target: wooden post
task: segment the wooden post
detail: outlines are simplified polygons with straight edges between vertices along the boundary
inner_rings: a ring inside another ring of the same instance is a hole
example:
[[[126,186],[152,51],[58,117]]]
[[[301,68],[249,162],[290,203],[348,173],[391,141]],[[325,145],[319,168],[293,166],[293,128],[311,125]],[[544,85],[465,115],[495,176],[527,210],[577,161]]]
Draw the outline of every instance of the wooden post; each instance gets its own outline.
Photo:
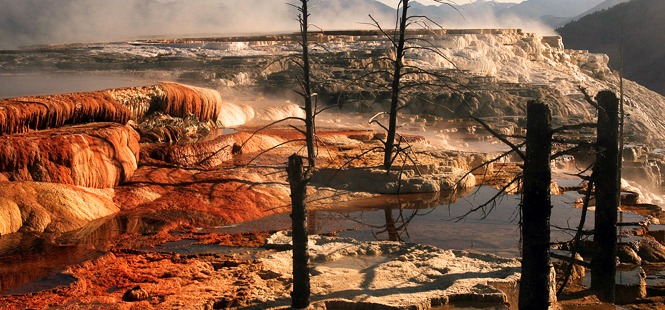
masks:
[[[522,237],[523,243],[522,256],[522,272],[519,295],[519,309],[548,309],[550,305],[550,294],[551,290],[550,275],[550,223],[551,207],[550,194],[551,172],[550,162],[552,129],[551,124],[551,113],[548,106],[538,101],[529,101],[527,105],[527,127],[526,156],[524,168],[524,186],[522,208]]]
[[[594,242],[596,251],[592,261],[592,267],[591,286],[601,301],[613,303],[615,299],[615,286],[617,243],[617,216],[620,198],[620,177],[619,162],[620,158],[619,145],[619,119],[618,114],[619,100],[613,92],[607,91],[601,91],[595,98],[602,110],[598,110],[597,149],[595,170],[596,174],[596,201]]]
[[[308,181],[305,177],[302,158],[295,154],[289,156],[287,171],[291,190],[292,212],[291,216],[293,231],[292,237],[293,243],[293,290],[291,294],[292,298],[292,307],[296,309],[303,309],[308,307],[310,303],[310,287],[309,268],[308,263],[309,259],[308,250],[307,216],[306,203],[306,186]]]

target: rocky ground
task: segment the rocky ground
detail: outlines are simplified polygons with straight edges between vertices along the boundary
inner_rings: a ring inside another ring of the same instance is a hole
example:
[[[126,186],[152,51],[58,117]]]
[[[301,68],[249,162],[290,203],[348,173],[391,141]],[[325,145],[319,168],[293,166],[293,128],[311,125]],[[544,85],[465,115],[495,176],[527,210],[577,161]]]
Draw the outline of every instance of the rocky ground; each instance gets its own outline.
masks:
[[[261,250],[243,249],[241,254],[177,254],[159,246],[166,242],[195,239],[198,243],[250,248],[264,246],[272,231],[232,235],[199,233],[196,228],[243,221],[279,212],[288,212],[288,197],[282,163],[288,154],[300,150],[301,146],[285,147],[256,159],[256,155],[269,146],[292,137],[293,132],[274,129],[262,133],[253,149],[248,142],[246,152],[239,152],[214,167],[195,165],[186,167],[145,156],[130,179],[113,190],[113,201],[125,212],[133,212],[164,223],[155,231],[147,233],[138,231],[109,238],[102,248],[110,252],[97,259],[68,267],[49,280],[61,286],[28,294],[0,297],[0,306],[7,309],[92,308],[121,309],[163,309],[167,308],[206,309],[283,307],[288,304],[291,281],[284,256],[289,252],[268,253]],[[382,154],[374,152],[351,163],[348,177],[359,182],[332,182],[325,170],[340,167],[356,154],[373,147],[372,137],[378,133],[364,131],[322,131],[320,136],[331,143],[325,155],[321,157],[322,178],[329,181],[315,181],[312,190],[312,207],[325,207],[326,203],[374,196],[382,190],[392,189],[390,177],[374,184],[384,184],[379,188],[366,189],[361,177],[376,178]],[[448,175],[447,186],[486,159],[486,155],[453,151],[435,151],[423,144],[424,140],[414,137],[414,150],[420,150],[418,163],[423,174]],[[412,296],[407,294],[396,305],[439,303],[471,301],[473,305],[493,305],[501,308],[514,301],[500,296],[510,291],[510,285],[498,289],[466,283],[477,290],[470,295],[451,285],[452,294],[429,289]],[[371,307],[376,301],[362,297],[375,295],[381,281],[370,285],[371,291],[338,293],[326,283],[349,282],[355,271],[335,273],[323,266],[313,269],[318,276],[334,275],[348,280],[315,278],[315,300],[328,295],[327,301],[320,301],[314,306],[323,309]],[[603,305],[581,285],[573,285],[560,297],[562,309],[603,309]],[[516,165],[498,165],[492,169],[478,169],[463,186],[473,186],[477,183],[498,184],[520,170]],[[412,258],[421,262],[439,255],[453,255],[437,249],[400,249],[396,243],[377,246],[398,247],[391,250],[372,250],[370,257],[379,257],[376,268],[388,268],[380,257],[399,257],[400,253],[422,253]],[[658,297],[651,297],[625,307],[632,309],[657,309],[664,302]],[[433,273],[425,278],[434,280],[456,267],[439,261],[440,266],[426,272],[414,270],[414,274]],[[234,143],[238,137],[248,137],[250,132],[240,132],[213,140],[217,143]],[[497,278],[506,282],[513,271]],[[336,261],[328,256],[319,254],[324,261]],[[423,177],[420,184],[434,184]],[[518,268],[518,261],[513,261],[510,268]],[[421,279],[415,278],[416,283],[427,283]],[[402,295],[402,289],[390,288]],[[144,145],[146,152],[151,149],[151,145]],[[412,189],[423,188],[413,183]],[[663,214],[651,212],[657,218]],[[485,296],[471,298],[459,296]]]
[[[302,151],[302,143],[283,147],[257,157],[261,152],[298,136],[294,131],[276,128],[252,136],[253,129],[187,145],[141,143],[139,152],[129,149],[130,158],[140,157],[127,180],[111,189],[96,189],[72,185],[15,180],[19,174],[8,171],[8,195],[3,196],[6,204],[17,209],[5,209],[9,225],[4,234],[36,232],[46,232],[56,245],[67,241],[68,232],[107,215],[89,213],[102,210],[90,197],[76,198],[81,195],[91,195],[116,208],[110,212],[141,214],[142,218],[165,223],[149,233],[139,231],[110,237],[97,248],[111,252],[90,262],[71,266],[46,281],[64,286],[28,294],[1,297],[0,305],[10,309],[63,307],[68,308],[169,308],[212,309],[255,305],[288,297],[289,278],[264,267],[262,262],[237,255],[204,254],[188,255],[140,250],[167,242],[193,238],[204,244],[252,247],[263,246],[267,234],[257,233],[242,235],[199,234],[196,228],[241,222],[289,210],[288,191],[283,163],[288,154]],[[403,171],[386,174],[379,171],[382,153],[372,152],[349,163],[350,159],[378,145],[373,137],[379,133],[368,131],[322,131],[318,135],[327,144],[325,155],[320,158],[321,172],[310,190],[311,208],[335,202],[372,197],[382,193],[407,193],[456,188],[467,189],[477,185],[473,173],[456,182],[479,163],[490,157],[485,155],[452,151],[434,151],[423,137],[408,137],[415,149],[421,149],[417,168],[403,160],[396,161]],[[75,157],[83,153],[72,154],[71,168],[98,166],[93,161],[85,165]],[[94,238],[93,227],[77,232],[77,238]],[[215,157],[205,155],[212,150],[235,149]],[[189,157],[206,158],[205,162],[183,160]],[[413,179],[398,188],[400,177]],[[40,156],[44,163],[52,163],[48,156]],[[341,167],[346,167],[338,177],[333,174]],[[33,166],[38,163],[34,158],[28,163]],[[43,175],[28,174],[28,179]],[[423,176],[415,176],[418,169]],[[476,172],[485,173],[487,168]]]

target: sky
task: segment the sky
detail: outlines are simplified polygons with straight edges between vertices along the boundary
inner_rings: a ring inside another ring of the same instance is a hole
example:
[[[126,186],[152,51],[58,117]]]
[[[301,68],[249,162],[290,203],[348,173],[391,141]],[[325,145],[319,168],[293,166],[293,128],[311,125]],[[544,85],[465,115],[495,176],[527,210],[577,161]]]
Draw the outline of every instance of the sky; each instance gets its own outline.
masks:
[[[391,6],[396,7],[397,3],[401,0],[377,0]],[[452,2],[456,3],[454,4],[461,5],[473,2],[472,0],[454,0],[449,2],[454,3]],[[495,0],[496,2],[511,3],[520,3],[526,0]],[[423,4],[429,5],[432,4],[436,4],[436,2],[432,0],[415,0]]]
[[[400,0],[376,0],[378,1],[386,4],[393,7],[396,7]],[[473,2],[476,0],[449,0],[450,3],[455,3],[453,4],[461,5]],[[520,3],[527,0],[493,0],[497,2],[508,3]],[[437,4],[435,1],[431,0],[414,0],[427,5]],[[156,0],[156,1],[165,3],[170,2],[177,1],[175,0]]]
[[[188,0],[180,0],[168,7],[144,0],[120,0],[116,1],[96,0],[49,1],[41,0],[0,0],[0,50],[40,44],[58,44],[63,43],[125,41],[157,36],[179,37],[218,34],[236,35],[240,34],[273,32],[278,33],[293,31],[297,28],[294,21],[295,11],[284,3],[298,0],[254,0],[202,0],[199,6],[192,6]],[[364,27],[357,22],[364,22],[369,18],[362,7],[352,9],[334,1],[330,1],[329,12],[344,12],[343,17],[335,13],[316,16],[318,25],[327,29],[348,29]],[[463,27],[470,28],[520,28],[543,35],[552,31],[548,28],[543,30],[539,22],[535,28],[532,21],[512,20],[506,21],[484,16],[477,21],[468,19]],[[394,22],[394,16],[389,14],[383,17],[383,24]],[[472,0],[446,0],[461,5],[471,3]],[[379,0],[390,5],[396,5],[400,0]],[[430,0],[415,0],[430,4],[437,3]],[[232,12],[224,5],[220,4],[234,5]],[[461,27],[458,23],[445,27]],[[164,3],[176,0],[155,0]],[[498,0],[519,2],[524,0]],[[310,0],[315,3],[321,0]],[[259,7],[255,3],[263,3]]]

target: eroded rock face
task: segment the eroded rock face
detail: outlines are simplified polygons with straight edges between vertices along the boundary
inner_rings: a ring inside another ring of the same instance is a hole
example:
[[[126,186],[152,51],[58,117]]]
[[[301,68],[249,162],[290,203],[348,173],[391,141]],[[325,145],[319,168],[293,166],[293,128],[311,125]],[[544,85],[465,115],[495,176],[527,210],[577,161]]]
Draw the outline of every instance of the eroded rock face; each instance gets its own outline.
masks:
[[[151,152],[149,157],[182,167],[197,166],[208,168],[219,165],[226,161],[230,160],[234,154],[251,154],[274,147],[285,141],[282,137],[260,134],[254,135],[248,132],[239,132],[237,133],[221,136],[213,140],[183,145],[173,145],[157,149]]]
[[[82,227],[94,220],[116,213],[119,209],[112,200],[113,189],[93,189],[61,184],[34,182],[0,182],[0,236],[18,231],[35,232],[64,232],[74,230]]]
[[[195,116],[191,114],[184,118],[174,117],[158,112],[154,112],[148,116],[139,124],[132,123],[133,127],[141,134],[141,143],[160,142],[169,143],[173,143],[184,141],[200,139],[210,134],[211,130],[215,125],[210,122],[202,122]]]
[[[222,101],[220,93],[215,90],[175,83],[164,83],[159,85],[108,90],[111,96],[126,106],[131,110],[132,120],[141,120],[150,113],[157,111],[168,115],[185,118],[188,115],[193,115],[202,121],[206,121],[216,122],[221,109]]]
[[[174,83],[166,83],[152,86],[113,89],[101,91],[43,96],[22,97],[0,100],[0,135],[7,134],[23,133],[31,130],[38,130],[61,127],[70,124],[80,124],[92,122],[113,122],[125,125],[130,119],[137,121],[141,120],[150,113],[158,112],[177,117],[193,116],[202,121],[214,124],[219,116],[222,109],[222,101],[220,93],[215,90]]]
[[[0,135],[5,134],[23,133],[27,131],[61,127],[66,124],[78,124],[92,121],[105,122],[115,122],[125,125],[130,118],[130,110],[114,99],[107,91],[97,91],[99,92],[65,94],[45,96],[24,97],[0,100]]]
[[[132,129],[123,125],[112,123],[95,123],[0,137],[0,175],[11,181],[30,181],[59,183],[96,188],[112,188],[129,179],[137,168],[139,149],[139,135]]]
[[[176,219],[182,224],[189,224],[195,227],[211,226],[246,221],[273,214],[288,211],[288,202],[289,193],[287,184],[281,185],[283,169],[260,168],[256,169],[230,168],[226,166],[210,169],[184,169],[176,167],[165,167],[157,165],[146,165],[139,168],[127,184],[117,187],[114,201],[125,210],[136,212],[143,211],[159,214],[159,218],[167,221]]]

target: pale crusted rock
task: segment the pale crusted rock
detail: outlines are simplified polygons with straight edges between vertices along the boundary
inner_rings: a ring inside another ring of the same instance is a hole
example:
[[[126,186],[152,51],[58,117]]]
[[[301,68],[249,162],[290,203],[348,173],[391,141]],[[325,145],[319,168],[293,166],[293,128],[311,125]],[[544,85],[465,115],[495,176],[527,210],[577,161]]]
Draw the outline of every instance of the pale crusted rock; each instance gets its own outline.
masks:
[[[635,251],[635,250],[628,245],[622,244],[624,245],[619,245],[617,249],[617,255],[622,263],[626,263],[639,265],[642,263],[642,259]]]
[[[194,115],[200,120],[205,122],[209,121],[216,122],[221,109],[222,102],[221,95],[215,90],[175,83],[165,83],[157,85],[108,90],[108,91],[116,100],[129,108],[132,112],[131,116],[133,120],[141,121],[150,111],[157,111],[168,115],[185,118],[188,115]]]
[[[33,182],[0,182],[0,235],[11,233],[18,231],[57,232],[65,232],[80,228],[92,221],[116,213],[119,209],[112,200],[113,189],[93,189],[61,184]]]
[[[213,167],[218,165],[230,159],[232,155],[234,140],[228,137],[221,137],[212,141],[182,145],[174,145],[159,149],[151,153],[149,157],[169,163],[184,167],[192,166]]]
[[[330,306],[341,305],[354,309],[358,306],[364,306],[368,309],[426,309],[433,306],[455,301],[468,301],[505,302],[507,297],[504,293],[489,284],[493,282],[516,283],[520,275],[520,260],[502,258],[494,255],[457,251],[442,250],[435,247],[416,244],[406,244],[395,242],[360,242],[350,238],[333,238],[318,236],[311,236],[309,249],[313,266],[311,274],[312,292],[313,296],[326,296],[324,301],[330,301]],[[282,251],[262,260],[267,269],[281,274],[285,277],[291,277],[291,251]],[[288,238],[274,238],[289,243]]]
[[[125,301],[131,302],[145,300],[149,298],[150,297],[148,292],[139,286],[136,286],[129,290],[125,292],[125,293],[122,298]]]
[[[375,132],[373,131],[361,131],[363,132],[359,132],[352,134],[349,135],[348,138],[351,139],[362,141],[368,141],[374,138],[375,134]]]
[[[473,174],[467,174],[467,172],[463,170],[456,170],[449,173],[443,173],[419,176],[409,178],[404,184],[401,184],[400,193],[417,193],[432,192],[467,189],[475,187],[476,180]]]
[[[327,169],[323,169],[316,175],[313,182],[318,183],[324,183],[328,186],[335,188],[353,191],[371,192],[383,194],[429,193],[434,192],[454,190],[460,190],[474,187],[476,181],[473,174],[468,174],[465,170],[453,168],[442,172],[418,175],[412,170],[387,172],[383,169],[379,168],[352,168],[343,170]]]
[[[162,143],[172,143],[176,142],[185,136],[181,127],[171,126],[167,126],[165,127],[159,127],[151,129],[142,134],[140,142],[145,143],[153,142]]]
[[[158,149],[151,153],[149,157],[184,167],[193,166],[212,167],[216,166],[232,158],[233,154],[249,154],[254,153],[277,146],[285,140],[275,137],[259,134],[255,135],[245,132],[239,132],[237,133],[221,136],[213,140],[182,145],[173,145]]]
[[[639,249],[637,253],[642,259],[642,261],[647,262],[654,263],[661,262],[665,262],[665,246],[664,246],[656,241],[644,239],[639,242]]]
[[[19,207],[16,202],[11,199],[4,197],[0,197],[0,236],[5,234],[12,233],[18,231],[21,227],[23,223],[21,215],[21,211]]]
[[[94,123],[0,137],[0,174],[10,181],[30,181],[58,183],[97,188],[112,188],[129,179],[133,173],[137,169],[139,149],[138,143],[139,137],[134,130],[126,126],[113,123]]]
[[[559,260],[555,260],[553,263],[554,269],[555,267],[555,272],[562,280],[569,267],[569,263],[564,261]],[[574,265],[571,271],[570,280],[577,280],[582,281],[586,274],[586,270],[585,267],[578,265]],[[575,259],[583,261],[582,256],[576,252]]]

